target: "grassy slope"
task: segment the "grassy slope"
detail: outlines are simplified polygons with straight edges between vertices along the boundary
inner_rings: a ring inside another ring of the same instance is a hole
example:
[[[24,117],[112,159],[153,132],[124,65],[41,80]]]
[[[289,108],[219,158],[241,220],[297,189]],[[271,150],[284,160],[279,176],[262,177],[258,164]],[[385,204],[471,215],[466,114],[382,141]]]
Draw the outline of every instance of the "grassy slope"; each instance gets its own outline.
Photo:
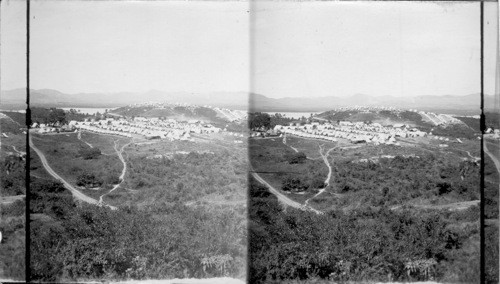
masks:
[[[76,235],[59,245],[55,242],[37,248],[37,259],[42,259],[44,254],[52,255],[50,263],[41,263],[36,272],[48,271],[45,266],[60,266],[50,272],[46,272],[44,277],[55,277],[59,279],[74,280],[69,274],[62,279],[59,271],[75,270],[76,275],[85,275],[89,272],[74,267],[76,264],[61,266],[57,263],[66,257],[65,250],[75,251],[84,250],[90,254],[100,254],[99,241],[111,239],[114,245],[106,245],[106,251],[125,251],[125,255],[111,256],[110,261],[125,265],[133,265],[130,259],[138,255],[148,260],[148,269],[140,272],[141,277],[152,278],[182,277],[179,271],[189,272],[185,276],[211,277],[220,275],[217,268],[209,269],[205,272],[199,267],[194,267],[191,263],[198,263],[205,253],[209,256],[228,255],[232,258],[228,268],[232,277],[245,277],[246,233],[246,174],[247,156],[246,145],[235,144],[233,136],[216,135],[203,139],[194,137],[197,143],[185,141],[162,141],[158,143],[142,144],[126,148],[124,155],[130,170],[125,177],[123,186],[105,198],[106,202],[121,206],[117,213],[109,212],[96,217],[100,225],[109,222],[116,225],[105,225],[105,232],[99,240],[94,238],[82,239],[82,235]],[[80,218],[76,214],[69,219],[59,220],[43,215],[35,226],[37,230],[46,230],[55,226],[63,230],[63,236],[80,233],[66,228],[73,226],[72,220]],[[82,138],[87,142],[100,147],[105,153],[112,150],[109,141],[113,137],[83,134]],[[168,165],[156,160],[145,159],[157,153],[167,154],[176,151],[196,152],[189,155],[176,154]],[[80,141],[67,137],[60,140],[57,148],[64,148],[55,153],[67,151],[79,145]],[[137,179],[145,178],[149,184],[138,188],[132,187]],[[86,234],[94,234],[93,229],[86,228],[85,224],[75,223]],[[124,273],[117,268],[116,272],[122,276],[106,275],[105,279],[122,279]],[[146,236],[149,241],[145,244],[135,239],[137,235]],[[98,210],[85,206],[74,210],[93,212]],[[76,265],[87,265],[88,259],[79,259]],[[155,271],[150,264],[169,268]],[[98,243],[81,249],[83,243],[88,245],[89,241]],[[130,258],[125,264],[119,262],[125,257]],[[98,260],[94,260],[93,267],[99,267]],[[44,141],[46,147],[50,150],[48,141]],[[97,276],[87,276],[89,280]],[[125,245],[118,245],[124,241]]]
[[[281,138],[273,139],[251,139],[249,142],[249,151],[251,164],[254,170],[260,174],[269,183],[278,190],[282,188],[282,179],[287,175],[298,176],[303,182],[308,183],[314,178],[318,178],[323,182],[326,178],[328,170],[322,159],[312,160],[307,159],[304,163],[298,164],[289,164],[284,155],[292,153],[296,153],[291,148],[283,144]],[[296,194],[292,193],[288,196],[294,200],[302,203],[317,192],[317,188],[308,188],[304,194]],[[315,159],[319,154],[316,149],[310,151],[305,150],[306,155],[311,155],[315,154]],[[304,150],[302,147],[300,150]]]
[[[474,206],[464,211],[453,211],[434,209],[409,208],[403,211],[393,210],[388,215],[376,213],[387,209],[373,205],[371,201],[382,194],[377,191],[367,191],[336,194],[337,186],[335,178],[342,179],[338,176],[333,178],[333,186],[309,203],[313,207],[327,211],[332,208],[331,214],[320,215],[308,214],[288,208],[282,212],[275,199],[264,188],[262,193],[252,193],[252,183],[250,183],[250,244],[250,272],[254,282],[282,277],[294,279],[291,283],[321,283],[327,279],[326,275],[333,277],[341,275],[329,272],[336,271],[338,263],[327,266],[323,262],[335,259],[346,252],[357,273],[343,274],[345,278],[331,278],[338,280],[372,280],[387,281],[388,272],[378,274],[377,270],[385,271],[381,263],[393,262],[404,254],[412,259],[418,258],[410,252],[412,246],[421,247],[427,244],[415,239],[416,234],[412,232],[412,243],[404,242],[405,249],[391,256],[391,249],[377,251],[376,255],[377,261],[371,265],[363,249],[363,260],[357,261],[351,250],[369,241],[372,247],[382,247],[392,236],[390,230],[396,229],[388,218],[415,218],[409,216],[437,216],[452,239],[457,238],[457,245],[449,244],[443,256],[435,255],[436,259],[440,259],[434,275],[438,280],[452,282],[477,280],[477,263],[479,255],[478,207]],[[417,139],[405,139],[404,147],[385,145],[365,145],[359,148],[331,152],[330,161],[336,167],[342,167],[346,162],[382,155],[414,155],[422,157],[432,154],[445,165],[456,165],[465,159],[472,160],[466,151],[470,152],[472,156],[479,157],[479,143],[475,140],[463,140],[464,143],[451,143],[450,148],[438,148],[440,142]],[[267,161],[258,154],[275,154],[283,150],[280,138],[273,141],[267,140],[250,141],[250,156],[252,164],[265,169],[264,162],[270,168],[275,168],[275,161]],[[319,158],[318,141],[292,138],[287,138],[287,144],[307,153],[312,158]],[[347,247],[335,245],[331,249],[326,249],[328,238],[342,233],[357,222],[362,223],[349,238]],[[390,274],[400,281],[409,281],[404,270],[398,271],[400,265],[392,266]],[[461,197],[453,193],[439,197],[436,203],[460,201]],[[337,228],[338,224],[343,220],[342,214],[333,209],[343,208],[351,210],[344,211],[347,216],[353,216],[351,221]],[[441,246],[443,239],[437,236],[432,236],[424,242],[434,242],[433,248]],[[306,246],[301,244],[313,242],[320,251],[308,252]],[[498,273],[492,265],[487,279],[498,279]],[[422,232],[421,224],[410,222],[407,228]],[[427,197],[408,196],[412,201],[429,202]],[[303,263],[318,270],[306,276]],[[390,241],[392,249],[402,238],[398,232],[395,239]],[[435,165],[420,165],[433,173]],[[394,174],[392,178],[396,180],[407,179],[403,176]],[[385,230],[384,241],[376,237]],[[336,251],[331,258],[324,255],[329,251]],[[308,280],[298,280],[299,276],[309,278]],[[370,224],[376,224],[377,229],[372,228]],[[322,256],[316,264],[318,254]],[[254,181],[256,187],[261,186]],[[370,236],[363,241],[365,235]],[[298,221],[303,217],[305,221]],[[494,260],[495,255],[489,257]]]
[[[25,204],[23,200],[0,204],[0,230],[2,233],[2,243],[0,246],[0,278],[7,279],[24,280],[24,261],[25,247],[24,214]],[[16,121],[5,118],[0,119],[0,131],[7,134],[8,137],[1,136],[0,161],[2,165],[0,188],[0,196],[10,195],[16,192],[20,193],[24,193],[25,189],[24,178],[24,162],[19,159],[13,148],[13,145],[19,151],[26,151],[25,136],[20,128],[24,125],[24,114],[4,112]],[[13,183],[9,185],[4,184],[9,180]],[[6,173],[9,168],[9,174]]]
[[[275,283],[271,281],[292,283],[325,283],[349,281],[376,282],[429,280],[423,274],[413,273],[409,279],[403,265],[409,260],[435,258],[439,263],[431,273],[435,280],[454,283],[462,281],[468,282],[477,279],[479,248],[477,225],[478,207],[459,212],[439,211],[434,210],[390,211],[363,207],[358,210],[345,213],[337,211],[322,215],[311,214],[290,208],[284,210],[267,190],[251,179],[250,184],[250,205],[249,209],[250,223],[249,271],[252,283]],[[342,263],[349,265],[346,270]]]
[[[2,208],[0,222],[0,229],[2,232],[2,244],[0,247],[0,279],[7,279],[24,280],[24,265],[25,243],[25,235],[24,224],[25,218],[24,213],[25,205],[25,201],[16,201],[16,202],[8,205],[4,204],[1,205]]]
[[[89,146],[78,140],[76,134],[58,134],[56,135],[33,135],[33,141],[38,148],[43,152],[52,169],[57,172],[60,176],[73,185],[76,186],[77,177],[84,172],[89,172],[93,173],[98,177],[105,181],[108,176],[119,176],[122,169],[122,164],[114,152],[112,139],[118,139],[109,135],[107,138],[95,138],[100,143],[95,143],[95,148],[103,147],[102,152],[107,152],[111,155],[100,155],[97,159],[85,160],[79,156],[78,151],[81,149],[89,148]],[[101,186],[101,190],[82,189],[83,193],[92,197],[97,198],[104,193],[104,190],[111,188],[112,185],[106,183]],[[95,133],[90,135],[98,136]]]
[[[125,177],[125,181],[119,189],[107,196],[105,200],[113,204],[135,204],[148,205],[154,203],[182,201],[192,205],[194,201],[211,204],[241,205],[245,198],[247,163],[246,146],[232,142],[233,138],[218,135],[214,135],[209,139],[200,139],[195,136],[195,142],[185,141],[162,141],[152,144],[141,144],[128,147],[125,153],[129,169]],[[156,155],[161,155],[166,158],[151,159]]]
[[[25,205],[24,201],[17,201],[13,203],[0,204],[0,230],[2,233],[2,243],[0,247],[0,278],[20,280],[24,280],[24,258],[25,248],[24,213]],[[19,192],[24,192],[24,162],[20,161],[12,146],[15,146],[18,151],[25,151],[25,135],[23,135],[18,124],[6,118],[2,118],[0,121],[1,132],[7,133],[8,137],[1,137],[1,154],[0,152],[1,163],[5,163],[6,159],[14,159],[16,163],[12,164],[16,169],[16,172],[11,172],[15,169],[11,167],[9,175],[16,175],[13,186],[18,188],[10,188],[8,192],[18,191]],[[0,195],[7,194],[4,182],[0,183]],[[21,123],[24,122],[17,113],[8,113]],[[8,177],[7,172],[2,172],[2,180]],[[7,169],[2,167],[3,170]]]

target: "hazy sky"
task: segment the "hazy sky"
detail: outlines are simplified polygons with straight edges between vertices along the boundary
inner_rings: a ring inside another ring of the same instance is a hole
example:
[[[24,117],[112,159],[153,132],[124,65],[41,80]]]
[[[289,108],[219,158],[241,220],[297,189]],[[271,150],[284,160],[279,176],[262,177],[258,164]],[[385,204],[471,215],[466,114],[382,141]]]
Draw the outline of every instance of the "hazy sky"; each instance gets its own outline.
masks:
[[[153,89],[168,91],[210,92],[215,91],[248,91],[249,53],[249,38],[248,3],[240,2],[211,2],[147,1],[45,1],[31,1],[30,85],[33,89],[50,88],[69,93],[93,92],[145,91]],[[18,87],[23,82],[8,81],[3,85],[7,88]]]
[[[377,2],[253,2],[249,17],[249,2],[141,1],[31,1],[31,88],[50,88],[69,93],[92,92],[145,91],[152,89],[167,91],[209,92],[216,91],[251,91],[272,97],[301,96],[344,96],[360,93],[375,95],[411,96],[420,95],[465,95],[479,92],[479,3]],[[25,1],[1,1],[1,89],[25,88]],[[493,94],[494,86],[497,15],[497,3],[486,3],[486,93]]]
[[[26,1],[16,1],[9,0],[0,2],[0,89],[26,88]]]
[[[479,3],[469,3],[383,2],[257,2],[253,4],[254,18],[253,25],[253,64],[252,91],[271,97],[320,96],[346,96],[358,93],[373,95],[413,96],[420,95],[466,95],[480,92],[480,14]],[[496,3],[486,3],[486,18],[489,22],[486,28],[488,39],[486,63],[487,87],[485,91],[493,95],[495,63],[493,59],[497,47],[491,44],[496,38]]]

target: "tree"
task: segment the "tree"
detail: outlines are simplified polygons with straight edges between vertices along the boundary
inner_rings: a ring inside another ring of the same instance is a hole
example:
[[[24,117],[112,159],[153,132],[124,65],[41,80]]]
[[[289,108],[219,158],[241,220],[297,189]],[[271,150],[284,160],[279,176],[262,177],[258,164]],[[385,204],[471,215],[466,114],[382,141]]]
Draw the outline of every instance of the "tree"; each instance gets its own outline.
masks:
[[[301,191],[307,189],[307,185],[303,184],[301,180],[299,178],[291,176],[286,176],[282,181],[282,190],[287,191]]]
[[[258,129],[262,128],[267,129],[270,127],[271,123],[271,119],[270,115],[266,113],[257,112],[255,113],[251,113],[249,117],[249,127],[251,130]]]
[[[65,124],[66,122],[66,116],[64,110],[62,109],[51,108],[48,114],[48,123],[54,124],[58,122],[61,124]]]
[[[84,172],[77,177],[77,182],[76,182],[78,186],[91,187],[98,187],[102,185],[103,183],[104,182],[100,179],[96,177],[94,173]]]

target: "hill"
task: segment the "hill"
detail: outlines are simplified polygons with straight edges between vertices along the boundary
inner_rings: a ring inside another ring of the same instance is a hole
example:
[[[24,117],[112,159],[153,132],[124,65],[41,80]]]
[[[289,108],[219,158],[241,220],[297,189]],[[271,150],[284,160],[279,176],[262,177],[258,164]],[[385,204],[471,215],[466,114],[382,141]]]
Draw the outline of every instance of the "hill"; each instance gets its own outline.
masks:
[[[359,108],[344,108],[340,110],[330,110],[313,116],[320,120],[327,120],[332,122],[343,121],[373,123],[378,123],[385,126],[400,124],[405,124],[411,127],[414,127],[422,131],[439,136],[454,138],[462,138],[475,139],[479,133],[479,129],[468,126],[468,122],[464,122],[463,117],[458,117],[454,118],[448,115],[433,114],[427,115],[412,111],[404,110],[388,110],[366,107]],[[478,119],[468,118],[470,120],[478,121]],[[433,122],[438,122],[441,124],[437,125]],[[435,119],[430,121],[430,118]]]
[[[240,132],[246,130],[246,113],[242,111],[234,111],[215,107],[190,105],[168,104],[157,103],[151,104],[130,105],[113,110],[112,114],[116,114],[128,117],[155,117],[167,119],[173,119],[180,121],[198,120],[209,123],[221,128],[227,128],[227,130]]]
[[[166,101],[193,104],[209,104],[214,106],[238,109],[246,109],[248,105],[248,95],[244,92],[215,92],[200,94],[185,92],[165,92],[157,90],[152,90],[145,92],[126,92],[104,93],[85,93],[69,94],[51,89],[40,89],[36,90],[30,90],[30,100],[31,106],[49,107],[120,107],[135,103],[141,103],[145,101]],[[1,95],[1,101],[2,109],[17,109],[26,107],[26,89],[15,89],[13,90],[2,90]]]
[[[337,107],[362,105],[367,106],[388,106],[398,108],[418,109],[420,110],[442,112],[453,112],[458,114],[467,115],[478,114],[480,107],[480,99],[479,94],[472,94],[464,96],[453,95],[437,96],[433,95],[419,96],[407,98],[390,96],[372,96],[364,94],[356,94],[351,96],[343,97],[330,96],[326,97],[302,97],[270,98],[263,95],[251,93],[250,96],[250,112],[263,111],[276,111],[289,112],[300,111],[302,112],[323,111]],[[494,96],[489,95],[485,95],[485,105],[488,109],[494,107]]]

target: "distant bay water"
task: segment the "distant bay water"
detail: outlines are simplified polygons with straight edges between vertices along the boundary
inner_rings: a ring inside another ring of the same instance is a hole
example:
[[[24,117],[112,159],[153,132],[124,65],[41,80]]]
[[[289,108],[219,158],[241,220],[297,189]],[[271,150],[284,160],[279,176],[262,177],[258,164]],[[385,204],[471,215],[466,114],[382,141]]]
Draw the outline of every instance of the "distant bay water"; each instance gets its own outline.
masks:
[[[22,113],[26,113],[26,109],[0,109],[0,112],[15,112]]]

